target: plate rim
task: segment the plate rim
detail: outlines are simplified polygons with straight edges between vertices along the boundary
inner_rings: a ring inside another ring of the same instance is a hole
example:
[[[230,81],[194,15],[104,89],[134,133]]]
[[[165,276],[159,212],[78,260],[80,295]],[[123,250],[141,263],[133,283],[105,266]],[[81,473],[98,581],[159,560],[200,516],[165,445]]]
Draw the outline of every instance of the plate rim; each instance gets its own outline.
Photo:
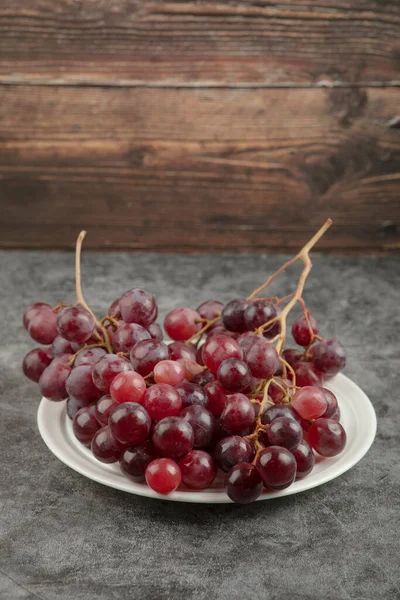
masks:
[[[200,491],[184,490],[177,490],[168,495],[160,495],[145,484],[135,483],[124,477],[120,472],[106,469],[115,465],[106,465],[100,461],[92,462],[83,451],[90,452],[83,446],[71,444],[68,439],[68,432],[61,438],[67,446],[67,454],[61,451],[59,441],[54,439],[56,431],[61,432],[63,428],[62,419],[66,430],[68,427],[64,401],[60,402],[52,402],[43,397],[39,405],[37,413],[37,425],[42,439],[51,452],[65,465],[91,480],[106,486],[136,495],[169,501],[210,504],[215,503],[221,504],[233,503],[224,491],[204,490]],[[340,476],[352,468],[363,458],[370,448],[375,438],[377,429],[377,418],[372,402],[361,388],[344,374],[340,374],[324,385],[329,388],[330,383],[343,383],[355,391],[364,407],[363,414],[363,420],[367,426],[360,444],[352,455],[339,455],[343,458],[336,463],[336,468],[325,474],[320,472],[317,483],[313,481],[312,476],[297,481],[286,489],[274,492],[264,491],[256,501],[267,500],[303,492],[326,483]],[[53,431],[49,431],[46,418],[50,410],[59,413],[60,424]],[[75,461],[68,455],[69,451],[79,456],[79,449],[81,456],[81,464],[75,457]],[[99,472],[91,472],[89,465],[93,467],[94,463]],[[116,477],[115,481],[110,481],[113,477],[113,472]]]

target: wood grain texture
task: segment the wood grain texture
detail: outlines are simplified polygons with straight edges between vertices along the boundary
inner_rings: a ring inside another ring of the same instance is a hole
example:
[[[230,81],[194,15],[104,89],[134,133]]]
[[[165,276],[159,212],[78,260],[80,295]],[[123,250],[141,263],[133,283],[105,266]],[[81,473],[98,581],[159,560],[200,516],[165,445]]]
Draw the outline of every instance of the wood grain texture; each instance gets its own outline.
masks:
[[[0,82],[11,83],[37,82],[59,84],[190,86],[265,86],[364,85],[395,84],[400,82],[400,13],[398,0],[288,0],[284,2],[241,0],[202,1],[107,0],[0,0]]]
[[[400,250],[400,130],[395,126],[399,105],[398,89],[206,90],[159,90],[155,89],[18,87],[1,88],[0,117],[0,244],[4,247],[72,247],[78,230],[88,228],[87,247],[146,248],[157,250],[261,249],[292,250],[305,241],[327,216],[331,216],[336,224],[319,246],[322,250],[391,251]]]

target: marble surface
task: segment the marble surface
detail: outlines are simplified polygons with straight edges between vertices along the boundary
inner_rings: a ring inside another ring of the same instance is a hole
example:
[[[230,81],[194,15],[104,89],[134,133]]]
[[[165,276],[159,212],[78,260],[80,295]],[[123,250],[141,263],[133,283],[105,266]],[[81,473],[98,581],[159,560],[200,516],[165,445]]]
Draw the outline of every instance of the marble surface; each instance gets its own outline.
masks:
[[[339,337],[349,352],[346,373],[364,389],[373,401],[378,417],[378,434],[372,449],[358,465],[338,479],[299,495],[251,505],[185,505],[136,497],[96,484],[64,466],[47,450],[36,428],[36,413],[40,398],[37,386],[22,377],[20,366],[23,355],[34,346],[21,326],[21,313],[32,301],[65,302],[74,300],[73,254],[69,253],[13,252],[0,253],[0,309],[3,326],[3,342],[0,348],[0,476],[0,600],[236,600],[261,598],[265,600],[376,600],[394,600],[400,598],[399,553],[400,468],[399,464],[400,312],[400,258],[314,257],[314,267],[304,295],[324,334]],[[158,295],[161,314],[178,305],[195,305],[211,297],[223,300],[248,293],[282,263],[284,256],[242,255],[194,256],[145,254],[85,253],[83,267],[85,296],[97,312],[104,312],[112,299],[131,286],[143,286]],[[283,295],[292,291],[293,279],[285,272],[276,288]]]

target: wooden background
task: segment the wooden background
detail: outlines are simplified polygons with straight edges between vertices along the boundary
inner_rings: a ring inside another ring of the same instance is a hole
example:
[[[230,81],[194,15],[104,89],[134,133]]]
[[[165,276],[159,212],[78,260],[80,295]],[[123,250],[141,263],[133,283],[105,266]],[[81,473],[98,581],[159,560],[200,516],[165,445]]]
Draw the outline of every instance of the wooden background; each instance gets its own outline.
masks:
[[[89,230],[86,247],[197,251],[244,249],[292,250],[306,240],[328,215],[336,224],[319,246],[324,251],[385,253],[400,251],[400,0],[288,0],[284,2],[253,1],[45,0],[0,0],[0,247],[71,248],[81,227]]]

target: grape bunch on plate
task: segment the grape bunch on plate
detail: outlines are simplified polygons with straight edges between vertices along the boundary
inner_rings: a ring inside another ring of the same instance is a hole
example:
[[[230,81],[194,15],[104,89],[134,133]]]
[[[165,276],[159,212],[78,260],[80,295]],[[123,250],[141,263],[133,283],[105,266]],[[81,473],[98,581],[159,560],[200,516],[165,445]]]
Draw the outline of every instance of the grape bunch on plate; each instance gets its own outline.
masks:
[[[66,411],[78,441],[90,448],[95,458],[104,463],[119,463],[122,473],[133,482],[144,482],[159,494],[169,494],[180,486],[193,490],[204,490],[212,485],[219,469],[224,472],[226,492],[233,501],[244,504],[253,501],[265,490],[282,490],[312,471],[316,453],[325,457],[335,456],[343,450],[346,440],[336,396],[324,387],[324,382],[338,373],[345,365],[345,352],[338,340],[321,338],[318,324],[307,309],[302,296],[304,285],[311,266],[309,251],[330,225],[329,219],[299,253],[284,265],[247,298],[234,298],[225,304],[215,300],[205,301],[195,309],[183,307],[172,310],[164,318],[164,331],[173,342],[163,342],[163,329],[157,321],[158,310],[155,297],[144,289],[132,288],[114,301],[100,322],[83,299],[80,274],[80,253],[85,231],[78,237],[76,259],[77,301],[74,305],[35,303],[23,314],[24,325],[31,337],[42,346],[31,351],[24,357],[23,370],[26,376],[39,384],[41,394],[51,401],[66,401]],[[259,296],[284,269],[297,261],[304,262],[295,292],[284,298]],[[303,312],[292,324],[292,335],[298,347],[285,349],[287,315],[298,304]]]

